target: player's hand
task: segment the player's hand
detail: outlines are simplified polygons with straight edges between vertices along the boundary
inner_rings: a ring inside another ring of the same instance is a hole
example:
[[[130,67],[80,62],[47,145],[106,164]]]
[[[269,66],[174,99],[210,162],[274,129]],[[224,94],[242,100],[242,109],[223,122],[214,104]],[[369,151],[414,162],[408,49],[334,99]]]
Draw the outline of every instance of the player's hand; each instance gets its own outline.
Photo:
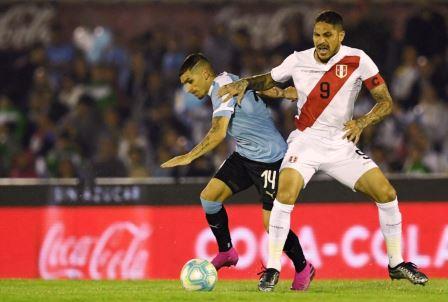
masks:
[[[298,96],[297,91],[295,88],[296,87],[289,86],[283,90],[284,92],[284,97],[292,102],[294,102],[298,100]]]
[[[231,98],[236,96],[238,105],[240,105],[244,96],[246,89],[248,85],[249,84],[247,80],[242,79],[235,82],[230,83],[221,87],[218,92],[218,96],[222,98],[220,102],[226,102],[231,99]]]
[[[188,154],[183,155],[177,156],[167,161],[160,166],[163,168],[169,168],[177,166],[186,165],[190,164],[192,160]]]
[[[345,134],[343,138],[345,139],[346,137],[349,141],[353,141],[356,145],[359,140],[360,136],[362,132],[365,127],[361,121],[357,120],[349,120],[351,121],[347,121],[344,125]]]

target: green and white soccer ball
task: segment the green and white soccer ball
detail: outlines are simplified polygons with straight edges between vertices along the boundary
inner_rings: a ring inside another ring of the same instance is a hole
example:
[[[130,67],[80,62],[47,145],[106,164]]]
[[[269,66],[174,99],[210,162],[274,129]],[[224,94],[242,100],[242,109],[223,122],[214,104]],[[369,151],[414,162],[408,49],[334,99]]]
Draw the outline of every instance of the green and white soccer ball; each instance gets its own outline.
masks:
[[[186,290],[191,291],[212,291],[217,281],[217,272],[215,268],[209,261],[201,259],[192,259],[187,262],[183,267],[181,273],[180,278],[182,285]]]

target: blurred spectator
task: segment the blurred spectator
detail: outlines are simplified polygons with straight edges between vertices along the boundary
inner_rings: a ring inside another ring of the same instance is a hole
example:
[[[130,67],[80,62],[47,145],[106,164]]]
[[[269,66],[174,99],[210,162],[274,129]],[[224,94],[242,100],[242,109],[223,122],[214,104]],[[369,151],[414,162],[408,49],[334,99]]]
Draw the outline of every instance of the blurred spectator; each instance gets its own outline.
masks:
[[[125,163],[125,165],[129,167],[131,164],[131,158],[129,158],[130,150],[137,148],[145,154],[149,154],[149,145],[146,136],[140,131],[138,123],[132,120],[128,120],[125,124],[121,138],[119,142],[118,151],[118,155],[121,160]]]
[[[372,1],[356,1],[355,7],[350,11],[349,15],[346,19],[345,27],[346,35],[344,42],[344,44],[361,49],[367,53],[374,61],[378,65],[383,66],[387,56],[384,55],[385,46],[389,40],[391,31],[388,27],[389,25],[377,5],[373,4]]]
[[[53,147],[56,137],[56,132],[55,125],[46,114],[41,114],[36,117],[35,125],[35,129],[30,139],[30,143],[29,148],[34,155],[39,156],[45,156],[49,150]]]
[[[144,92],[143,91],[144,105],[146,107],[156,107],[161,106],[162,102],[171,101],[173,94],[174,86],[170,89],[166,88],[168,87],[160,74],[155,72],[150,72],[145,79]],[[176,75],[176,85],[179,81]]]
[[[15,81],[10,82],[12,87],[9,87],[11,95],[17,102],[16,104],[22,109],[26,109],[27,103],[27,98],[33,84],[33,78],[35,77],[35,73],[36,69],[46,64],[46,58],[45,49],[43,45],[37,44],[27,53],[23,56],[17,59],[14,63],[14,73]]]
[[[206,97],[203,101],[198,99],[193,95],[186,92],[183,88],[179,88],[176,92],[174,99],[174,104],[173,109],[176,115],[176,118],[180,120],[184,125],[188,125],[192,137],[194,142],[199,142],[203,138],[210,128],[210,123],[212,115],[211,108],[211,103]]]
[[[156,70],[161,70],[162,57],[166,51],[166,43],[165,41],[166,37],[164,28],[161,26],[156,26],[153,30],[149,30],[135,40],[137,49],[142,49],[145,55],[145,60],[149,63],[147,64]]]
[[[110,137],[117,141],[120,139],[121,135],[121,119],[118,110],[114,107],[110,107],[105,109],[102,113],[101,121],[102,120],[103,121],[103,125],[102,126],[98,125],[99,131],[99,135],[101,136],[105,136]]]
[[[166,51],[162,58],[162,73],[164,77],[168,84],[172,85],[178,82],[178,71],[185,57],[185,54],[180,47],[179,40],[174,36],[168,39],[166,47]]]
[[[5,124],[0,124],[0,177],[6,177],[11,169],[12,162],[14,155],[19,153],[20,148],[20,143],[15,137],[12,132],[10,127]]]
[[[98,142],[98,150],[93,160],[91,170],[91,174],[95,177],[127,177],[127,172],[124,163],[118,158],[117,149],[117,143],[112,138],[108,137],[101,137]]]
[[[80,84],[87,84],[90,80],[91,72],[87,63],[87,62],[84,57],[79,54],[77,54],[72,64],[72,72],[75,83]]]
[[[116,92],[114,88],[114,83],[116,79],[116,71],[112,67],[105,65],[96,65],[91,68],[92,73],[91,80],[87,87],[87,93],[96,101],[96,105],[100,110],[104,110],[109,107],[117,105],[117,97]]]
[[[417,53],[414,47],[408,46],[403,49],[402,60],[400,66],[398,66],[394,73],[391,83],[391,93],[395,100],[401,104],[399,105],[407,108],[412,107],[411,103],[415,105],[417,96],[415,92],[416,88],[415,85],[416,85],[420,75],[419,73],[419,69],[417,65]]]
[[[86,92],[85,86],[79,83],[76,83],[74,76],[67,74],[62,75],[62,76],[59,94],[58,95],[58,102],[65,106],[70,110],[73,110],[76,106],[78,102],[80,97]]]
[[[223,24],[216,24],[211,27],[204,40],[202,46],[203,52],[213,65],[215,70],[219,73],[226,70],[232,63],[232,58],[234,54],[235,50],[226,32],[228,32]]]
[[[303,17],[300,15],[295,15],[285,22],[284,27],[285,38],[283,42],[274,49],[274,53],[280,55],[285,58],[295,51],[300,51],[312,47],[312,43],[309,41],[307,41],[305,36],[303,33]]]
[[[126,88],[126,95],[132,99],[138,97],[140,92],[142,91],[145,86],[145,82],[147,73],[147,66],[145,61],[144,54],[141,50],[132,53],[131,56],[130,71]]]
[[[234,53],[231,66],[227,71],[237,74],[242,74],[242,69],[243,65],[242,58],[245,53],[249,53],[252,49],[251,41],[250,40],[250,36],[246,29],[242,28],[231,32],[230,41],[235,45]]]
[[[428,138],[431,145],[437,147],[439,150],[443,141],[448,135],[448,108],[446,104],[439,99],[433,86],[429,84],[423,86],[421,95],[419,100],[419,104],[414,108],[414,112],[415,116]]]
[[[226,141],[206,157],[196,160],[189,166],[162,170],[159,164],[176,155],[187,152],[201,140],[210,125],[210,102],[200,101],[182,90],[178,77],[178,69],[187,54],[199,51],[209,57],[218,72],[227,71],[241,75],[269,72],[271,68],[280,64],[290,53],[308,48],[313,18],[310,13],[295,14],[291,11],[307,12],[309,7],[300,3],[286,3],[261,6],[251,15],[239,15],[239,4],[233,7],[231,19],[214,18],[226,7],[222,4],[213,4],[213,8],[192,4],[184,19],[144,22],[141,28],[130,28],[99,17],[94,23],[63,19],[56,14],[48,44],[35,44],[19,50],[2,50],[0,54],[3,71],[0,91],[0,176],[35,177],[76,177],[99,176],[210,176],[229,154],[234,146]],[[345,4],[336,2],[332,5],[343,14],[347,33],[344,44],[364,49],[374,60],[389,85],[394,102],[393,113],[380,123],[364,130],[359,146],[376,161],[385,172],[448,172],[448,79],[446,9],[443,5],[383,2],[359,1]],[[265,100],[279,129],[285,137],[294,128],[293,117],[297,112],[296,103]],[[248,30],[266,13],[272,14],[283,40],[273,49]],[[375,103],[364,89],[355,104],[354,118],[371,110]],[[118,8],[112,8],[102,16],[111,16]],[[102,8],[92,7],[93,17]]]
[[[373,145],[370,149],[368,153],[372,159],[384,173],[392,172],[391,171],[391,169],[389,165],[387,153],[389,153],[384,148],[384,147],[377,145]]]
[[[404,172],[410,174],[425,174],[430,172],[429,168],[423,163],[423,159],[424,151],[421,146],[413,145],[409,148],[408,153],[408,155],[404,164],[403,171]]]
[[[129,158],[128,173],[128,177],[138,178],[151,176],[145,164],[146,160],[145,159],[145,153],[143,148],[135,146],[132,146],[129,150],[128,156]]]
[[[4,95],[0,95],[0,126],[8,127],[8,132],[13,134],[14,138],[17,142],[21,142],[24,136],[26,128],[26,120],[24,116],[21,111],[20,111],[13,105],[11,100],[8,96]]]
[[[66,39],[63,34],[61,24],[57,23],[54,23],[51,28],[51,34],[50,43],[46,47],[46,56],[51,67],[60,72],[60,70],[70,64],[73,59],[75,55],[75,48],[70,39]]]
[[[33,154],[29,151],[21,151],[13,156],[12,165],[11,170],[8,177],[17,178],[34,178],[38,176],[35,168],[35,164]]]
[[[55,176],[59,178],[74,178],[78,177],[75,166],[72,161],[68,158],[62,158],[57,164],[57,172]]]
[[[51,68],[49,76],[56,87],[59,87],[64,70],[66,70],[72,61],[75,55],[76,50],[70,39],[64,37],[61,25],[56,22],[51,27],[50,39],[50,43],[46,47],[46,55],[48,63],[49,68]]]
[[[421,2],[421,7],[416,7],[416,13],[406,21],[406,30],[405,37],[406,43],[415,47],[419,55],[430,57],[437,56],[444,56],[446,51],[448,40],[446,24],[443,16],[426,5],[425,2]]]
[[[82,95],[74,110],[64,117],[64,119],[61,124],[61,129],[69,133],[79,146],[83,157],[91,158],[94,153],[97,139],[99,134],[99,126],[101,126],[101,120],[95,106],[95,101],[87,95]]]
[[[48,152],[45,159],[48,172],[50,176],[57,177],[62,177],[59,175],[64,175],[64,177],[74,177],[78,174],[76,172],[81,165],[82,158],[79,152],[79,148],[70,137],[69,133],[65,132],[59,135],[56,139],[53,149]],[[68,176],[70,171],[72,171],[73,176]]]

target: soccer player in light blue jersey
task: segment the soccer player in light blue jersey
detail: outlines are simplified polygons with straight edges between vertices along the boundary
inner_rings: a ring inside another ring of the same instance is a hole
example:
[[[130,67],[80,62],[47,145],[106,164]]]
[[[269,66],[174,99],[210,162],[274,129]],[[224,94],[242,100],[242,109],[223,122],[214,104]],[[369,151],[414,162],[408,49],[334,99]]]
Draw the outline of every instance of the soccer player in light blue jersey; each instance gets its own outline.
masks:
[[[223,164],[201,193],[200,198],[210,228],[217,240],[219,252],[212,262],[217,270],[224,266],[236,265],[238,261],[238,253],[232,245],[228,224],[228,218],[223,202],[231,196],[248,188],[255,185],[259,193],[263,208],[263,222],[266,230],[269,226],[269,218],[277,190],[278,178],[278,171],[287,148],[285,141],[274,125],[267,106],[252,89],[245,92],[244,101],[239,106],[234,97],[223,103],[217,92],[221,86],[239,80],[238,76],[224,72],[217,76],[209,61],[200,53],[188,55],[180,69],[179,77],[186,90],[200,99],[210,97],[213,107],[213,113],[211,129],[199,144],[186,154],[175,157],[160,165],[164,168],[186,165],[218,146],[228,134],[236,141],[236,149]],[[294,264],[296,272],[291,289],[296,290],[307,290],[314,274],[314,270],[311,264],[305,260],[298,237],[290,229],[283,249]]]

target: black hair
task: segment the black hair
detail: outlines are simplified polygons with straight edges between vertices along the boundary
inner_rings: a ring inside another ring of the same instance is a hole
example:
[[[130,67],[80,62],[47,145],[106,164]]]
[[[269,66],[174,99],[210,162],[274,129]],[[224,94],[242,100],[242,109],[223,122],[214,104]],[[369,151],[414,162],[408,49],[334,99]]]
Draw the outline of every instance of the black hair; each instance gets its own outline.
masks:
[[[315,23],[322,22],[334,25],[335,26],[340,26],[342,30],[343,28],[343,20],[342,16],[338,13],[334,11],[329,10],[325,10],[318,14],[316,18],[315,19]]]
[[[188,55],[181,66],[179,72],[179,76],[181,76],[183,74],[188,70],[189,70],[195,66],[198,62],[203,61],[209,63],[208,59],[201,53],[194,53],[189,55]]]

